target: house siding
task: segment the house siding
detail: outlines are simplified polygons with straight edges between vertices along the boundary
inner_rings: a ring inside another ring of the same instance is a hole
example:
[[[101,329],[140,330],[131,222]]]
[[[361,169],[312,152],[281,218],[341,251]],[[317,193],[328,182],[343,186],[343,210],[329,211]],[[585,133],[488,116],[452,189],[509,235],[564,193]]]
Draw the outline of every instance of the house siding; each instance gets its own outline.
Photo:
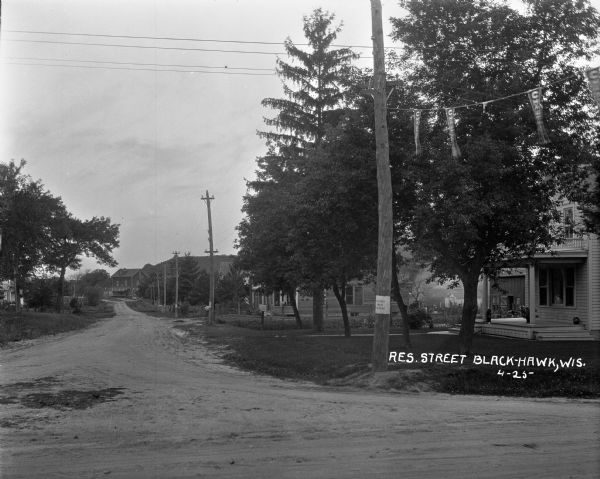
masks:
[[[589,301],[590,318],[588,328],[595,336],[600,337],[600,238],[594,235],[590,240],[588,254],[589,271],[588,276],[590,296]]]
[[[584,263],[574,265],[564,265],[567,266],[575,266],[575,306],[546,306],[540,305],[539,287],[540,269],[536,267],[536,299],[537,317],[536,321],[538,324],[546,320],[556,320],[565,321],[565,324],[572,324],[573,318],[578,317],[584,325],[588,323],[588,290],[587,286],[588,280],[588,264]]]

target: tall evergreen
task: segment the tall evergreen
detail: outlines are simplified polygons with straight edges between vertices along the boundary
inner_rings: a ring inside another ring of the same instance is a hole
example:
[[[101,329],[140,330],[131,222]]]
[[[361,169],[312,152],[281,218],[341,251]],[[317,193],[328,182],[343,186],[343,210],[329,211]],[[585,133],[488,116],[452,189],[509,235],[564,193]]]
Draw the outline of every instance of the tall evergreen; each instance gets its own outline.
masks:
[[[277,59],[277,71],[283,83],[284,98],[265,98],[261,104],[278,112],[273,118],[265,118],[265,124],[272,129],[258,132],[259,136],[266,140],[267,153],[258,159],[257,180],[248,183],[249,192],[246,196],[243,211],[248,215],[239,227],[240,237],[238,244],[246,268],[264,271],[265,258],[269,259],[270,270],[274,271],[281,289],[292,292],[299,286],[313,291],[313,318],[317,331],[323,328],[323,290],[325,283],[318,270],[309,277],[299,277],[297,265],[290,242],[299,227],[293,195],[297,182],[306,172],[308,155],[321,142],[328,126],[335,126],[341,114],[347,89],[351,80],[351,61],[356,55],[348,48],[331,48],[342,27],[334,24],[335,16],[318,8],[311,15],[304,17],[304,33],[307,40],[307,49],[301,48],[288,38],[285,42],[288,61]],[[265,225],[269,225],[269,242],[264,242]],[[260,208],[265,204],[277,204],[276,210]],[[262,274],[254,279],[266,282],[267,278]],[[277,286],[271,281],[272,288]]]

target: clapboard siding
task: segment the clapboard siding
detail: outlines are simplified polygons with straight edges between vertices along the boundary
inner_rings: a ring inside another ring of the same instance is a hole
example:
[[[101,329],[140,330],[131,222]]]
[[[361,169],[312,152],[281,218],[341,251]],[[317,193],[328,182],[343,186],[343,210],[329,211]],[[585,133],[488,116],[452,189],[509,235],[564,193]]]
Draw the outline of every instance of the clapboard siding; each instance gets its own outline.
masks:
[[[536,268],[536,294],[537,316],[536,323],[542,323],[546,320],[554,321],[556,320],[565,321],[566,324],[572,324],[573,318],[578,317],[582,323],[587,325],[589,320],[588,309],[589,305],[588,298],[588,263],[581,263],[583,264],[571,265],[575,267],[575,306],[546,306],[540,305],[539,288],[539,282],[540,270]]]
[[[590,331],[600,331],[600,238],[595,235],[590,240],[588,255],[588,261],[590,269],[588,276],[590,284],[590,301],[589,299],[590,316],[589,327]]]

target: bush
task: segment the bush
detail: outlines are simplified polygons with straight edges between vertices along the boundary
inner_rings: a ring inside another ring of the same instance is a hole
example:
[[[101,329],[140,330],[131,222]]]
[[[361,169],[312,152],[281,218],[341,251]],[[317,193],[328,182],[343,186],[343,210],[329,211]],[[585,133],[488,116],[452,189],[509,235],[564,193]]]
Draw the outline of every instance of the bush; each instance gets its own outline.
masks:
[[[82,305],[78,298],[74,297],[70,300],[69,305],[72,309],[72,313],[76,314],[80,314]]]
[[[103,297],[103,291],[101,287],[95,286],[90,287],[86,287],[84,291],[84,295],[86,302],[87,306],[99,306],[100,301]]]
[[[179,308],[179,312],[180,312],[182,316],[186,316],[188,313],[190,309],[190,304],[188,301],[184,301],[180,306]]]
[[[432,321],[431,317],[425,309],[416,307],[410,307],[408,313],[409,327],[412,329],[419,329],[426,325],[431,325]]]
[[[52,308],[56,305],[56,292],[58,285],[57,280],[53,278],[48,279],[44,278],[38,279],[36,278],[28,282],[25,292],[24,298],[27,305],[30,308],[41,311]]]

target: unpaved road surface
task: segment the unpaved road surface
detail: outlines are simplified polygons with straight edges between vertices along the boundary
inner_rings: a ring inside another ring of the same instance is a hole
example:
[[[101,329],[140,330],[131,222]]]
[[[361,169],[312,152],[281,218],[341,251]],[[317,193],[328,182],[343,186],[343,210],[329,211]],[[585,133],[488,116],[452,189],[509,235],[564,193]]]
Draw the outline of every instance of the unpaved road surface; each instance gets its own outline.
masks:
[[[122,303],[117,303],[117,317],[85,330],[0,350],[0,411],[1,477],[6,478],[194,478],[206,477],[247,478],[370,478],[374,477],[431,478],[600,478],[600,411],[598,401],[509,399],[484,397],[459,397],[437,394],[399,394],[326,388],[305,383],[287,382],[238,371],[224,365],[201,345],[180,340],[170,321],[156,319],[130,310]]]

